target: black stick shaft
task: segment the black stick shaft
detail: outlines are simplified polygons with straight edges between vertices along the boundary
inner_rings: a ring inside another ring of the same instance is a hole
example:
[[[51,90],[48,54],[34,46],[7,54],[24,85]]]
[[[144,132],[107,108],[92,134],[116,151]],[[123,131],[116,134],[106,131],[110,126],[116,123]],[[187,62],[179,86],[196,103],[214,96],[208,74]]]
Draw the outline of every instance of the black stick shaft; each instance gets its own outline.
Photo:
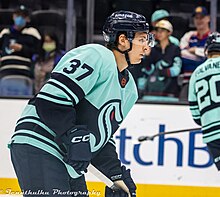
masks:
[[[138,138],[139,143],[140,142],[148,140],[152,140],[156,137],[163,135],[171,134],[180,133],[186,132],[197,131],[201,130],[201,128],[192,128],[188,129],[185,129],[172,131],[162,132],[156,134],[151,136],[142,136]]]

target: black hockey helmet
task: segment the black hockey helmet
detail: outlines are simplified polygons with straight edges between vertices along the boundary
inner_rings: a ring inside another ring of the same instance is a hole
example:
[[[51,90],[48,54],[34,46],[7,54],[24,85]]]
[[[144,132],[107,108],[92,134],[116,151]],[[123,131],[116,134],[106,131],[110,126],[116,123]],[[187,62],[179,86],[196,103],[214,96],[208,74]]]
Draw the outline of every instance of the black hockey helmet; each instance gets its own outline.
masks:
[[[214,32],[210,34],[206,41],[205,46],[205,54],[207,54],[211,52],[220,52],[220,33],[218,32]]]
[[[108,17],[103,27],[103,32],[104,40],[108,43],[113,43],[116,41],[116,37],[118,34],[118,32],[126,32],[128,40],[130,41],[134,38],[135,32],[144,32],[148,33],[149,31],[149,25],[146,21],[146,18],[142,15],[133,12],[127,11],[125,11],[121,10],[123,11],[118,11],[114,12],[111,16]]]

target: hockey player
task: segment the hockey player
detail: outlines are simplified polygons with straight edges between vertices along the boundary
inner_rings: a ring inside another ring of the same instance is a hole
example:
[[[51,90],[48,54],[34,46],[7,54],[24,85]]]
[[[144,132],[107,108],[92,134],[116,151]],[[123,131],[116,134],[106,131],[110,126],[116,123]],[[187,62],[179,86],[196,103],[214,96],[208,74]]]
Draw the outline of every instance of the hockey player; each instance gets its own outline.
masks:
[[[202,126],[203,138],[203,142],[206,143],[209,150],[212,156],[213,156],[214,162],[218,170],[220,170],[220,117],[219,119],[220,111],[220,33],[214,32],[208,36],[205,46],[205,53],[207,57],[207,60],[195,69],[190,79],[189,88],[189,94],[188,98],[193,119],[198,124]]]
[[[117,11],[107,18],[106,22],[103,29],[104,38],[107,44],[107,47],[97,44],[88,44],[69,51],[63,57],[52,72],[51,77],[36,96],[29,101],[16,125],[15,132],[10,142],[11,158],[21,189],[34,191],[39,190],[49,192],[49,196],[64,196],[70,194],[77,196],[87,196],[87,190],[84,175],[89,164],[91,163],[113,181],[117,181],[125,184],[129,192],[129,194],[121,190],[116,191],[106,188],[105,195],[109,197],[136,196],[136,187],[130,175],[130,170],[122,166],[115,149],[115,144],[113,139],[113,135],[116,131],[138,98],[137,91],[134,80],[127,68],[130,65],[140,63],[146,52],[153,43],[153,39],[149,32],[149,26],[144,16],[128,11]]]

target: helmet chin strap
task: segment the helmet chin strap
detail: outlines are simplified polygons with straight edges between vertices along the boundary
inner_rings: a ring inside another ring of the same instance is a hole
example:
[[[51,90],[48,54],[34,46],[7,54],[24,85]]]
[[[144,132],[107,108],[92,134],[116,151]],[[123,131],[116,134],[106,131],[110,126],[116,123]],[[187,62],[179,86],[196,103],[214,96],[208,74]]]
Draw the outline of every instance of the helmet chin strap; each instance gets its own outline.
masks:
[[[124,51],[122,51],[117,47],[115,47],[116,50],[125,55],[125,58],[128,65],[128,67],[132,67],[134,65],[131,64],[128,52],[132,50],[132,42],[130,41],[129,40],[130,44],[130,48]]]
[[[132,65],[130,61],[129,54],[128,56],[128,51],[127,51],[123,54],[125,54],[126,61],[128,65],[128,67],[132,67]]]

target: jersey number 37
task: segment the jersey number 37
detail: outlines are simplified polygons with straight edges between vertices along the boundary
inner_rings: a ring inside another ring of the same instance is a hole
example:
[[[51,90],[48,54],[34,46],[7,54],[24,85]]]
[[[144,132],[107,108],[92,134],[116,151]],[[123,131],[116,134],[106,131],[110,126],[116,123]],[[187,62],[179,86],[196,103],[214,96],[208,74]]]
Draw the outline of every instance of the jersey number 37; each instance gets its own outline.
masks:
[[[82,69],[86,71],[81,73],[80,71],[80,75],[76,77],[76,80],[80,81],[81,80],[85,78],[90,75],[93,71],[93,68],[86,64],[87,63],[81,64],[81,61],[77,59],[74,59],[70,61],[71,64],[69,66],[64,68],[63,71],[64,72],[68,74],[72,74],[75,73],[76,70],[80,68],[82,68]]]

